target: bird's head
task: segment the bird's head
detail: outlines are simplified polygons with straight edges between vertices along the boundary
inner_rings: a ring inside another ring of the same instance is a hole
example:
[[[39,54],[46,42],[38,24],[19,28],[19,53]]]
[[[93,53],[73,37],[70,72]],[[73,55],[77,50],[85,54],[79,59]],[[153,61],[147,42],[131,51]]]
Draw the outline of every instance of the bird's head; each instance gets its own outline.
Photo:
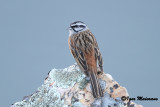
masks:
[[[89,29],[86,24],[80,21],[76,21],[76,22],[71,23],[69,29],[70,35],[80,33],[78,32],[82,32]]]

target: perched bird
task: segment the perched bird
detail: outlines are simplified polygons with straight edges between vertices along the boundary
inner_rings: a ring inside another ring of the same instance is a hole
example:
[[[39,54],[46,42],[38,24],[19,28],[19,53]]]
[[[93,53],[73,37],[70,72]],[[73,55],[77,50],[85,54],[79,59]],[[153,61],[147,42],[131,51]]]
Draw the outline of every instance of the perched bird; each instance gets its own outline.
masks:
[[[69,45],[69,48],[77,63],[80,69],[86,76],[90,78],[92,89],[92,93],[94,98],[104,97],[103,96],[103,92],[98,80],[97,63],[99,67],[101,72],[103,72],[103,64],[102,57],[100,51],[98,47],[98,45],[94,36],[90,31],[86,24],[80,21],[76,21],[76,22],[71,23],[69,29],[69,37],[68,41]]]

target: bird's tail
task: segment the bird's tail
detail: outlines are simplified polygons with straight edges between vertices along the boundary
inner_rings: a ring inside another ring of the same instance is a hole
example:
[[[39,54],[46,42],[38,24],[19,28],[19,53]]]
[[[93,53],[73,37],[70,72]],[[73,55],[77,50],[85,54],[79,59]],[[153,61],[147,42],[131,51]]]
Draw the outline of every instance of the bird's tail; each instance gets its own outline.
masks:
[[[103,91],[99,83],[96,72],[92,70],[96,70],[97,69],[92,69],[89,73],[89,75],[91,83],[92,89],[92,93],[95,99],[96,98],[103,97]]]

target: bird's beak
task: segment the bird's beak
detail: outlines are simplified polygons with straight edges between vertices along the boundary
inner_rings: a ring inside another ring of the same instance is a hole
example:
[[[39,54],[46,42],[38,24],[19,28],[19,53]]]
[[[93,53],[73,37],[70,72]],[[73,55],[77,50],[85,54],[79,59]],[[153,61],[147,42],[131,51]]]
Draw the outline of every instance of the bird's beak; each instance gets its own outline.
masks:
[[[69,27],[65,30],[71,30],[73,28]]]

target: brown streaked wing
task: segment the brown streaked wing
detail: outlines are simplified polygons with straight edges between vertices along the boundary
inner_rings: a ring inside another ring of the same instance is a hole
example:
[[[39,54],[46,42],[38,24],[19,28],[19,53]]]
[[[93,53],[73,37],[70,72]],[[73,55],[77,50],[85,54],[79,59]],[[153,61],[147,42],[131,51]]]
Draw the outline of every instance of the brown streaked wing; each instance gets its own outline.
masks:
[[[81,50],[80,48],[76,47],[75,43],[72,42],[72,39],[70,39],[70,43],[69,44],[71,52],[75,59],[81,70],[87,75],[89,74],[86,72],[88,69],[88,67],[85,59],[84,54]],[[77,39],[77,41],[78,41],[78,40]]]
[[[94,40],[94,44],[95,56],[98,61],[98,66],[99,66],[101,71],[103,72],[103,61],[102,56],[100,51],[96,40],[93,34],[90,32],[90,37]]]

